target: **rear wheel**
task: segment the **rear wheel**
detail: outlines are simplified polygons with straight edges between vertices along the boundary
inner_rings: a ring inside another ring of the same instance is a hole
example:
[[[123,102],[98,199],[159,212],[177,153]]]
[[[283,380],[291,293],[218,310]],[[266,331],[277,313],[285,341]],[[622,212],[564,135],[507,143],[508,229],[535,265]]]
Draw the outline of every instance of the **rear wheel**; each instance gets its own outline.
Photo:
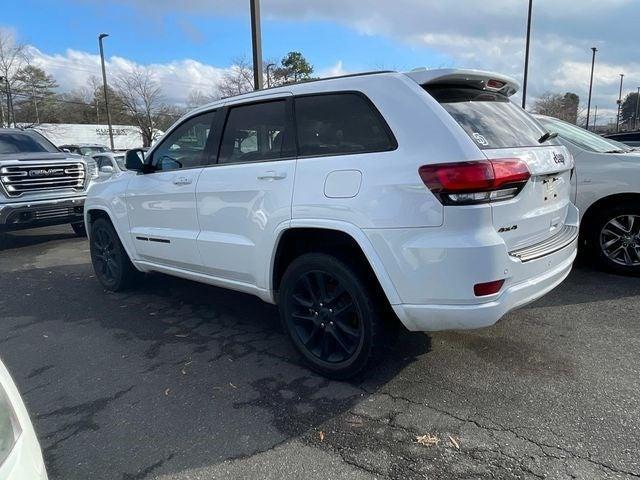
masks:
[[[588,243],[591,250],[595,255],[600,266],[609,271],[622,274],[640,274],[640,205],[617,205],[599,212],[590,224]]]
[[[311,368],[328,377],[342,379],[352,377],[362,370],[380,352],[380,348],[384,343],[384,309],[380,305],[374,290],[352,266],[330,255],[313,253],[303,255],[294,260],[284,274],[280,288],[279,305],[282,322],[294,345]]]
[[[98,218],[91,225],[90,252],[93,266],[97,277],[105,289],[112,291],[118,291],[126,289],[133,284],[135,279],[139,276],[139,272],[135,269],[122,245],[114,228],[110,222],[103,218]]]
[[[79,222],[77,223],[72,223],[71,226],[76,236],[81,237],[85,237],[88,235],[87,234],[84,222]]]

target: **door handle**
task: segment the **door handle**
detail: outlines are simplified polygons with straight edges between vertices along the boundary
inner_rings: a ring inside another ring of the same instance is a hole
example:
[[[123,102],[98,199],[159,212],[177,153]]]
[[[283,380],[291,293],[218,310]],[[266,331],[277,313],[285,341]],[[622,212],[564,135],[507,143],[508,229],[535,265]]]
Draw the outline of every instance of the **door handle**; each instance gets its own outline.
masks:
[[[284,172],[277,172],[270,170],[258,175],[257,178],[260,180],[278,180],[285,179],[286,177],[286,173]]]
[[[192,183],[192,179],[187,177],[182,176],[174,179],[173,182],[174,185],[180,185],[178,186],[184,185],[188,185]]]

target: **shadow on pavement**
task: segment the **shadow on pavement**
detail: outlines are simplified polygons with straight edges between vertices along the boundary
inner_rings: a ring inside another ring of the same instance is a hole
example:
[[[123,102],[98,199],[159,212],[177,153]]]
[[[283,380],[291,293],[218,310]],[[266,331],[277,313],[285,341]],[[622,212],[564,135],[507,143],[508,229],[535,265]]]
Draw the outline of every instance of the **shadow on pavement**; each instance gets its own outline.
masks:
[[[430,352],[430,338],[425,335],[401,335],[399,348],[391,350],[383,360],[363,377],[349,382],[333,382],[312,373],[303,366],[280,327],[276,308],[250,296],[158,274],[150,275],[132,292],[114,294],[103,291],[88,264],[19,271],[11,276],[0,273],[3,282],[10,280],[18,295],[0,297],[0,306],[5,317],[0,329],[0,349],[25,398],[41,441],[51,478],[140,478],[161,473],[178,472],[252,455],[319,428],[327,420],[350,410],[355,404],[384,385],[420,355]],[[366,380],[366,391],[360,386]]]

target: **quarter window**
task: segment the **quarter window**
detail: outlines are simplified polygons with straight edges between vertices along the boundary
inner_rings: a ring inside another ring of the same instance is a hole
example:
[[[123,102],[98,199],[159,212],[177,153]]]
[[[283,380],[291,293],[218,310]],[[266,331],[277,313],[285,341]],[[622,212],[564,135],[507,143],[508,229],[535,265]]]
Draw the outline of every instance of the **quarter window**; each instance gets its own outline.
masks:
[[[215,116],[215,112],[208,113],[191,118],[179,126],[167,137],[153,154],[153,164],[156,170],[164,171],[185,168],[191,168],[205,165],[208,161],[207,154],[207,143],[213,132],[212,127]]]
[[[286,101],[273,101],[269,102],[235,107],[230,108],[222,140],[218,162],[222,164],[229,163],[239,163],[279,159],[289,156],[286,146],[287,123],[286,118]]]
[[[382,118],[369,101],[361,95],[353,93],[339,93],[300,97],[295,99],[295,106],[299,152],[299,156],[308,156],[350,154],[391,150],[395,148],[395,142]]]

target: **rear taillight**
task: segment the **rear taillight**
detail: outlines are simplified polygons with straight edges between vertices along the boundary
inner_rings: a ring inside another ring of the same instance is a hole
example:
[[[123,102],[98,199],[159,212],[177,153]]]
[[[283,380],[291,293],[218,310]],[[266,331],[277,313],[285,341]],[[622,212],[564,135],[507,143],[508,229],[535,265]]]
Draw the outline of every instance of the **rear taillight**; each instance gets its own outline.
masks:
[[[507,199],[515,197],[522,189],[531,176],[526,163],[518,159],[497,159],[495,160],[488,160],[426,165],[419,167],[419,175],[426,186],[445,204],[450,205],[473,204]]]

